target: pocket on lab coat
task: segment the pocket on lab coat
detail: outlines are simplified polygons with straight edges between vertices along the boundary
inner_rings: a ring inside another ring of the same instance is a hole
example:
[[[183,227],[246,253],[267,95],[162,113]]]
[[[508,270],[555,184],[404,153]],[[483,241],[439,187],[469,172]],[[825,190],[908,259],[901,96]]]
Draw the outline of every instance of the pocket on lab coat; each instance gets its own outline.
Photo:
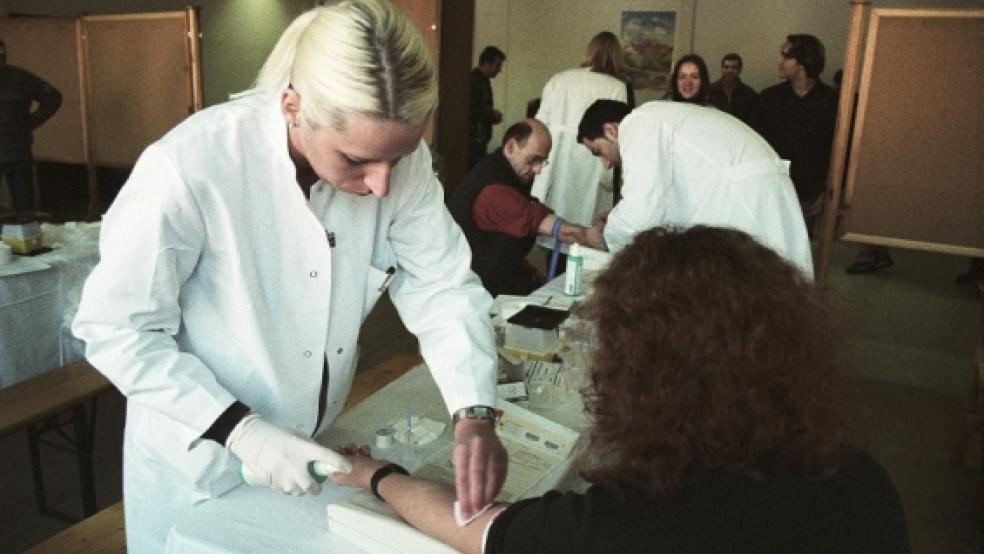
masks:
[[[383,287],[384,283],[388,286],[387,280],[389,274],[370,265],[367,272],[367,279],[362,316],[363,322],[386,289]]]

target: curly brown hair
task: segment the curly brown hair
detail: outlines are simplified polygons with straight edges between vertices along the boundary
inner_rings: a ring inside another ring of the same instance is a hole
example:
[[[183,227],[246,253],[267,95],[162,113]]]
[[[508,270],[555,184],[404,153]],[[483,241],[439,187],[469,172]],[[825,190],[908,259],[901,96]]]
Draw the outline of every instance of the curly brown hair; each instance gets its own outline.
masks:
[[[595,420],[591,448],[594,462],[587,475],[593,482],[629,486],[657,496],[672,493],[688,482],[728,474],[762,478],[776,471],[795,471],[817,477],[831,475],[860,445],[859,438],[838,411],[835,389],[835,325],[814,284],[778,255],[741,231],[697,226],[686,230],[654,229],[639,234],[594,283],[594,293],[580,313],[596,327],[598,347],[593,360],[591,385],[584,391],[586,407]]]

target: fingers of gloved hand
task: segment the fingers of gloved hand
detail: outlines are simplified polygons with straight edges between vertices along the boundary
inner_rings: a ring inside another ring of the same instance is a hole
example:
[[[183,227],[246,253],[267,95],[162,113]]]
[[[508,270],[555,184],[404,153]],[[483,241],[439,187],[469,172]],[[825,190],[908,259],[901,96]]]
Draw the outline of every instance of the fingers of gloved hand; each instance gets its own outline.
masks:
[[[338,460],[344,461],[340,456],[304,438],[300,437],[267,422],[254,414],[245,418],[233,429],[226,443],[229,450],[238,457],[258,481],[276,490],[288,493],[316,493],[321,491],[320,485],[310,473],[308,469],[308,463],[317,460],[323,460],[334,466],[339,465]]]

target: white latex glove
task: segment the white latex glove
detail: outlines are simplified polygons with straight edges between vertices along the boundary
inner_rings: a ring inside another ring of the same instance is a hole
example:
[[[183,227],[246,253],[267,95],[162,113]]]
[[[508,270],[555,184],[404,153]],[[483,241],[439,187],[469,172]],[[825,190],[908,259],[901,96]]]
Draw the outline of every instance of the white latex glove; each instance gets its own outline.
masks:
[[[334,472],[349,473],[352,465],[340,455],[305,438],[293,434],[263,420],[259,415],[251,414],[242,419],[231,432],[225,446],[243,462],[243,474],[250,484],[262,484],[281,492],[294,495],[321,493],[321,485],[309,471],[309,462],[321,473]]]

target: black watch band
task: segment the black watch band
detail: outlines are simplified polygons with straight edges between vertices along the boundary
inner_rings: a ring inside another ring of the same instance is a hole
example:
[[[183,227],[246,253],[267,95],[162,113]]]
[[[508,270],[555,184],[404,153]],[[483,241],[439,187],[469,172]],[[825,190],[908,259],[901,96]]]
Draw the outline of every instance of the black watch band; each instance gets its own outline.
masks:
[[[378,486],[380,481],[387,476],[393,473],[396,473],[404,475],[409,475],[408,471],[404,468],[394,463],[391,463],[382,467],[375,471],[370,480],[370,490],[375,497],[384,502],[387,502],[380,495],[378,491]]]

